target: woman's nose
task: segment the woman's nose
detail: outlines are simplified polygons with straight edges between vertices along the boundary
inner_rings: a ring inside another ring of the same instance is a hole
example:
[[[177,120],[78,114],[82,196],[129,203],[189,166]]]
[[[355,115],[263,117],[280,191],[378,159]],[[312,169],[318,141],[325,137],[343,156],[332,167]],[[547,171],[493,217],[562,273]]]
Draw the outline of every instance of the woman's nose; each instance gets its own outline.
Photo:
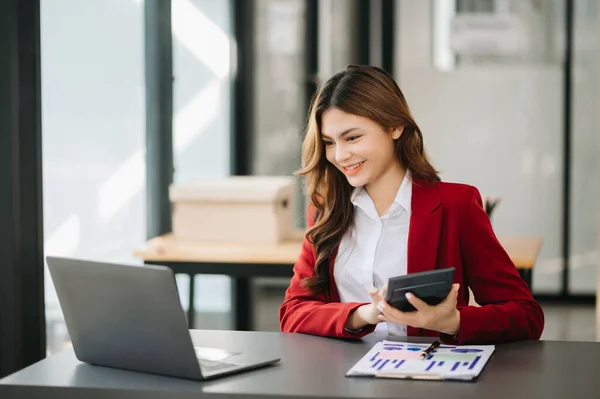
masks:
[[[336,158],[336,162],[341,163],[342,163],[350,158],[351,154],[351,153],[345,145],[340,145],[336,146],[336,155],[335,153]]]

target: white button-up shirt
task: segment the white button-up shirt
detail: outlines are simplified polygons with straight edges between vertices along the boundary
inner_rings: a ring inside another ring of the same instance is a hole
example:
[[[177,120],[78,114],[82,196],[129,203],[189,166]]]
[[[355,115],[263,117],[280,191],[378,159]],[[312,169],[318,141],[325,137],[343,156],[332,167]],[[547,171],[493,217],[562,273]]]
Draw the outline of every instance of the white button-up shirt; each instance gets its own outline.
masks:
[[[380,289],[387,283],[389,278],[407,274],[407,256],[408,236],[411,212],[412,186],[412,181],[407,173],[401,184],[394,201],[387,213],[383,216],[379,216],[372,200],[364,187],[358,187],[353,190],[351,200],[354,205],[354,226],[347,231],[341,240],[334,266],[334,276],[341,302],[370,302],[368,291],[370,287],[374,286]],[[406,326],[399,325],[392,323],[378,323],[376,331],[394,335],[406,336]]]

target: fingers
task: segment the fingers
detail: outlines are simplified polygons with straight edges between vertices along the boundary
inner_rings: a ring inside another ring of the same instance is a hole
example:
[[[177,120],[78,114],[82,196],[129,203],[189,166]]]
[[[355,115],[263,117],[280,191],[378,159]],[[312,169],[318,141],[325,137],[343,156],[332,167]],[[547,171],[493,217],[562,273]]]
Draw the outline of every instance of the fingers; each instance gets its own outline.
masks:
[[[381,300],[384,300],[387,294],[388,286],[389,285],[385,284],[382,289],[380,293]]]
[[[457,301],[460,284],[456,283],[454,284],[453,284],[451,289],[449,293],[443,302],[447,303],[449,302],[456,303]]]
[[[403,312],[391,306],[384,301],[380,301],[377,307],[381,314],[378,317],[379,321],[394,322],[392,323],[408,325],[413,324],[413,320],[417,312]]]
[[[426,311],[429,307],[429,305],[411,293],[406,293],[406,297],[409,303],[410,303],[414,306],[417,311],[421,312]]]
[[[387,292],[387,284],[380,290],[375,287],[371,287],[368,291],[370,297],[372,302],[374,303],[378,303],[384,300]]]
[[[449,315],[448,309],[456,310],[456,303],[460,285],[454,283],[449,293],[442,303],[434,306],[426,303],[409,292],[406,296],[407,300],[415,307],[416,312],[403,312],[394,308],[384,301],[379,301],[377,307],[381,314],[376,318],[381,322],[390,322],[398,324],[422,328],[431,329],[438,331],[440,321]]]
[[[380,301],[380,290],[375,287],[371,287],[368,291],[371,301],[375,303]]]
[[[457,298],[458,298],[459,288],[460,290],[460,284],[456,283],[457,284],[453,284],[454,293],[454,297]],[[452,295],[452,292],[451,293]]]

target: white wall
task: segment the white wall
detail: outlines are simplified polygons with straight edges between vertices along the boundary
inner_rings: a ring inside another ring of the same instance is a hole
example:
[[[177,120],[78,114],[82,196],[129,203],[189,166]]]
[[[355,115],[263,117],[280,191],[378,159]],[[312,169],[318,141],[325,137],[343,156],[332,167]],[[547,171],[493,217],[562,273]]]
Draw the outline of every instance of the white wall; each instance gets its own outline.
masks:
[[[477,186],[484,195],[501,196],[503,200],[493,215],[493,224],[497,235],[535,235],[543,237],[544,245],[534,271],[533,286],[536,292],[557,292],[560,286],[561,253],[562,167],[562,68],[560,62],[522,63],[511,65],[479,65],[463,66],[448,72],[441,72],[432,67],[432,1],[404,1],[397,8],[397,63],[396,76],[416,119],[423,131],[426,145],[444,180],[469,183]]]
[[[305,19],[306,11],[305,2],[301,0],[256,0],[255,5],[254,77],[253,128],[254,132],[253,141],[251,174],[258,175],[292,176],[300,167],[302,137],[306,115],[305,90]],[[295,221],[296,227],[302,227],[305,222],[304,212],[305,206],[300,177],[298,178],[294,205]]]
[[[598,202],[598,169],[597,136],[598,122],[596,117],[598,108],[598,44],[597,40],[598,28],[598,0],[577,0],[575,4],[574,22],[575,24],[572,73],[573,79],[572,157],[571,178],[571,236],[570,245],[571,249],[570,264],[570,291],[574,293],[595,293],[598,256],[597,238]]]
[[[255,32],[256,38],[254,44],[255,58],[254,105],[253,103],[254,119],[253,158],[252,173],[259,175],[290,175],[300,167],[300,146],[305,116],[304,89],[305,74],[304,61],[304,28],[305,6],[302,0],[257,0],[255,6]]]

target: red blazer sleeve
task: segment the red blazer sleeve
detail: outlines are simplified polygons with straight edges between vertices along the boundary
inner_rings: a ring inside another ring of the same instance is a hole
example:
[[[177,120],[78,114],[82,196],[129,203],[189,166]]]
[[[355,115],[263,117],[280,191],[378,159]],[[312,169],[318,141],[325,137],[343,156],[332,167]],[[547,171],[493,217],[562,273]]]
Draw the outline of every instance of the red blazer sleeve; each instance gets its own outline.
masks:
[[[544,325],[544,316],[540,305],[534,300],[528,287],[519,274],[512,261],[495,236],[488,217],[482,207],[481,195],[476,188],[472,187],[472,192],[463,204],[460,225],[460,249],[467,281],[477,302],[481,307],[468,306],[460,308],[461,314],[460,328],[458,336],[458,343],[491,342],[498,342],[520,340],[536,340],[540,338]]]
[[[313,295],[300,284],[305,277],[312,277],[314,273],[314,267],[316,259],[313,245],[304,237],[301,252],[293,269],[294,273],[286,293],[284,301],[279,310],[280,326],[282,332],[294,332],[325,336],[345,338],[359,338],[373,331],[375,326],[367,326],[356,334],[345,331],[345,324],[351,312],[363,304],[354,302],[345,303],[337,302],[330,302],[327,294]],[[308,227],[312,226],[314,222],[310,215],[314,213],[314,208],[310,207],[307,213]],[[336,283],[332,281],[332,286]]]

